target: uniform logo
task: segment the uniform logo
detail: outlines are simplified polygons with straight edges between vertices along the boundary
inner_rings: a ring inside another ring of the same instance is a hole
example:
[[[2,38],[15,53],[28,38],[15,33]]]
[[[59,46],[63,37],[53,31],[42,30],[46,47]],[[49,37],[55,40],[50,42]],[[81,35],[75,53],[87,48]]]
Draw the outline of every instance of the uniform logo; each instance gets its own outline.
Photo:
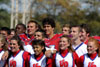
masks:
[[[33,63],[33,67],[40,67],[42,66],[38,66],[38,63],[34,64]]]
[[[63,59],[63,60],[60,61],[60,67],[68,67],[68,62]]]
[[[10,62],[10,67],[16,67],[16,61],[12,60]]]
[[[88,65],[88,67],[95,67],[97,66],[93,63],[95,62],[89,62]]]

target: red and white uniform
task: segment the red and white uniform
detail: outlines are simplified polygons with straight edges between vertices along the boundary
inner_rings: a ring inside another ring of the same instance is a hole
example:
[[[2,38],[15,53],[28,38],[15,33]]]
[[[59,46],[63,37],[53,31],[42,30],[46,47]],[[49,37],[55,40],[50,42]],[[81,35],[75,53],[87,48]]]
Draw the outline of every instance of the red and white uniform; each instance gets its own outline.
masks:
[[[31,45],[32,45],[31,42],[33,39],[34,41],[34,36],[30,37],[28,34],[22,33],[24,34],[19,34],[20,39],[24,42],[25,41],[26,42],[25,45],[27,45],[27,43]]]
[[[100,57],[99,58],[97,53],[95,53],[91,55],[86,54],[80,57],[79,62],[80,67],[100,67],[100,61],[99,63]]]
[[[76,46],[72,45],[73,48],[78,55],[79,57],[87,53],[87,45],[82,42],[80,45]]]
[[[78,59],[79,59],[78,55],[74,52],[72,53],[67,50],[63,51],[56,53],[57,54],[53,56],[53,59],[56,59],[52,61],[56,61],[54,62],[52,62],[56,64],[55,65],[54,67],[75,67],[75,64],[78,65]]]
[[[87,39],[84,43],[87,45],[88,41]]]
[[[31,45],[23,45],[24,50],[30,53],[30,54],[34,54],[34,53],[33,49]]]
[[[100,45],[100,36],[93,36],[94,39],[98,40],[98,41]]]
[[[31,55],[30,58],[30,62],[29,60],[30,66],[31,67],[52,67],[52,61],[51,63],[52,59],[47,59],[43,53],[42,53],[38,56],[38,57],[34,55],[36,54]]]
[[[98,40],[98,41],[100,45],[100,36],[93,36],[88,38],[92,38],[92,37],[97,40]],[[88,42],[88,40],[87,40],[83,43],[87,44]]]
[[[9,66],[10,67],[29,67],[28,57],[30,56],[28,52],[25,52],[20,50],[18,51],[14,53],[13,52],[13,56],[12,54],[11,57],[9,59],[9,64],[8,62]]]
[[[60,37],[64,34],[55,34],[51,39],[47,38],[44,40],[47,47],[55,49],[57,49],[58,51],[59,47],[59,43]]]
[[[31,47],[32,43],[31,43],[33,39],[34,41],[34,36],[33,36],[30,38],[28,34],[22,33],[24,34],[19,34],[20,39],[24,42],[24,43],[23,47],[25,51],[29,52],[30,54],[34,54],[34,52],[32,46]]]
[[[5,63],[5,61],[1,60],[2,56],[4,53],[4,52],[1,48],[0,50],[0,67],[3,67]]]

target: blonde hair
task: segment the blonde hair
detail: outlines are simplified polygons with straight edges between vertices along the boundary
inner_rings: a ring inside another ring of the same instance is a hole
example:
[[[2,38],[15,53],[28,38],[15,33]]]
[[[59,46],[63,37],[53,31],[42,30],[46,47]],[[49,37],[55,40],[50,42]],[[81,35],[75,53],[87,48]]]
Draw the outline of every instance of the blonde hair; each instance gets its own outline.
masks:
[[[0,34],[0,41],[5,45],[2,46],[3,50],[7,50],[7,46],[8,46],[6,39],[4,36],[5,35]]]
[[[100,56],[100,45],[98,41],[99,40],[97,40],[92,37],[92,38],[89,39],[88,42],[94,42],[95,46],[99,48],[96,50],[98,54],[99,58]]]

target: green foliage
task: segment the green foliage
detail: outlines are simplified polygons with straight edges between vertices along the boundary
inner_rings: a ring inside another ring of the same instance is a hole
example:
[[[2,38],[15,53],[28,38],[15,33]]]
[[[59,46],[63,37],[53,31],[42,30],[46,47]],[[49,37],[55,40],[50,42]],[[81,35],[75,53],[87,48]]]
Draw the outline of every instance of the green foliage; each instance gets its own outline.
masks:
[[[87,9],[83,10],[79,9],[81,8],[80,4],[81,5],[79,2],[71,0],[36,0],[32,3],[30,12],[34,14],[30,14],[31,19],[34,19],[39,22],[40,25],[41,23],[43,18],[48,17],[48,16],[54,18],[56,22],[56,26],[55,33],[61,32],[61,26],[67,23],[71,25],[77,25],[75,24],[79,25],[83,23],[89,24],[89,26],[91,29],[91,35],[100,35],[100,31],[99,33],[100,27],[100,11],[99,13],[98,9],[100,5],[100,2],[97,2],[93,0],[92,2],[92,0],[88,0],[91,5],[91,7]],[[0,27],[5,26],[9,27],[10,25],[10,15],[6,10],[2,9],[0,9]],[[7,4],[11,1],[9,0],[0,0],[0,6],[2,2],[3,3],[9,5]],[[21,23],[22,19],[22,13],[19,13],[19,20]],[[37,9],[33,10],[31,10],[35,7]],[[20,5],[22,5],[21,2]]]
[[[95,3],[95,4],[90,2],[90,1],[88,2],[92,4],[92,8],[95,8],[96,10],[92,11],[91,12],[91,7],[90,9],[82,10],[80,8],[80,3],[79,3],[75,1],[69,0],[71,1],[67,0],[54,0],[56,1],[52,0],[39,0],[37,9],[38,9],[39,7],[39,10],[35,12],[34,17],[36,19],[40,21],[41,22],[43,18],[48,17],[46,16],[50,16],[53,17],[56,21],[57,28],[56,28],[55,32],[61,32],[61,26],[67,23],[71,25],[79,25],[83,23],[89,24],[89,25],[91,29],[91,34],[94,35],[100,35],[99,32],[100,34],[99,30],[100,30],[99,24],[100,26],[100,16],[98,12],[97,10],[96,12],[98,6],[99,5]],[[41,12],[46,11],[43,13]],[[40,9],[40,8],[44,8],[42,9]],[[59,11],[58,13],[56,12]],[[38,14],[41,13],[43,14]],[[54,7],[56,8],[53,8]]]
[[[61,24],[61,23],[56,21],[56,24],[55,33],[60,33],[62,29]]]
[[[91,21],[89,24],[91,30],[90,31],[92,32],[91,35],[100,35],[100,22],[96,21]]]
[[[7,26],[5,27],[10,27],[10,14],[5,10],[4,9],[0,9],[0,27]]]
[[[96,12],[92,11],[94,12],[89,12],[89,15],[86,15],[86,18],[90,21],[94,21],[92,20],[99,21],[100,21],[100,17],[99,13],[95,11]]]
[[[8,4],[10,1],[11,0],[0,0],[0,4]]]
[[[0,9],[0,27],[5,27],[3,26],[8,27],[10,27],[10,16],[9,12],[5,9],[4,10],[2,6]],[[10,0],[0,0],[0,5],[4,4],[8,6],[8,5],[10,2]]]

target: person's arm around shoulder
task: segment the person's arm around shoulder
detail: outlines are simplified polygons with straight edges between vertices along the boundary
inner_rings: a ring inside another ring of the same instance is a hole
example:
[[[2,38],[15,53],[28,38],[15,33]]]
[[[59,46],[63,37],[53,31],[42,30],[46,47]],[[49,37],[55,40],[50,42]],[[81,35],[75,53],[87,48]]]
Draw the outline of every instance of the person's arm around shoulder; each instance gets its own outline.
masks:
[[[54,54],[58,51],[55,49],[51,50],[53,49],[49,49],[45,51],[45,56],[47,57],[51,57],[52,55],[53,54]]]

